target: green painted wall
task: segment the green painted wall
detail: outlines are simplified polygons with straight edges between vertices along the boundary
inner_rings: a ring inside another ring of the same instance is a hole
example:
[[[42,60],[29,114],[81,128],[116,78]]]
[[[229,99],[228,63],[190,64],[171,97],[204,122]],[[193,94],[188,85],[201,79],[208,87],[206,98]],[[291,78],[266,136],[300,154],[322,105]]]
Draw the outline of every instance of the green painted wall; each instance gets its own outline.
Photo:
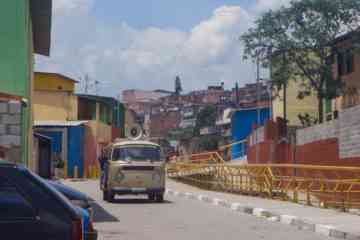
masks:
[[[30,13],[29,0],[1,0],[0,3],[0,83],[0,92],[21,96],[27,99],[29,102],[28,107],[23,108],[22,125],[22,161],[25,165],[29,163],[30,151],[29,152],[30,140],[29,134],[31,131],[32,126],[31,117],[31,83],[33,50]]]
[[[29,93],[29,38],[28,40],[29,32],[29,5],[28,0],[1,0],[0,5],[0,63],[0,91],[6,93],[28,97]]]

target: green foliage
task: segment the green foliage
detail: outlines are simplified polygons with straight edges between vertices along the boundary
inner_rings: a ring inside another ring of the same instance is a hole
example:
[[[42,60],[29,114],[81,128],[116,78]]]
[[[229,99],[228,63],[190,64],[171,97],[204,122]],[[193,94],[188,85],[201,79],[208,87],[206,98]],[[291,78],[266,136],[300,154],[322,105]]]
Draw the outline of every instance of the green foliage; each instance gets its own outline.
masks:
[[[218,149],[219,137],[217,136],[207,136],[205,137],[201,137],[199,143],[199,147],[201,151],[213,151]]]
[[[169,133],[167,137],[170,140],[180,140],[191,139],[194,135],[194,128],[190,127],[182,129],[177,129],[169,132]]]
[[[245,43],[244,58],[260,59],[264,67],[272,66],[272,76],[273,86],[280,88],[286,85],[289,79],[301,79],[303,87],[300,91],[299,98],[303,97],[310,92],[314,91],[321,103],[323,99],[330,99],[337,96],[341,91],[342,85],[340,80],[333,78],[331,66],[327,60],[331,58],[337,53],[337,49],[333,45],[335,39],[342,34],[348,32],[354,32],[359,28],[360,4],[360,0],[305,0],[295,1],[293,0],[288,7],[283,7],[275,11],[271,10],[265,13],[255,22],[255,26],[249,29],[247,33],[241,36],[241,40]],[[319,104],[319,118],[322,120],[323,112],[322,104]]]
[[[200,135],[200,130],[203,128],[207,127],[211,127],[215,126],[216,123],[217,111],[216,107],[212,105],[207,105],[209,106],[206,106],[198,113],[196,121],[196,125],[194,131],[195,135]]]
[[[183,90],[182,87],[181,80],[179,76],[176,76],[175,83],[175,93],[176,95],[180,95]]]

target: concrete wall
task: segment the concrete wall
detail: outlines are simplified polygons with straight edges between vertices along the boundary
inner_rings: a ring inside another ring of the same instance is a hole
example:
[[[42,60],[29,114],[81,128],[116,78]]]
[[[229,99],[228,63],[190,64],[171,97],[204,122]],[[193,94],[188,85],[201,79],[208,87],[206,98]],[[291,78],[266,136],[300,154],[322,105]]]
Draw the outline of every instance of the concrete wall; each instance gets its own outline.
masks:
[[[339,119],[329,122],[304,129],[297,130],[296,135],[296,144],[282,141],[280,135],[281,128],[279,124],[271,124],[267,123],[264,130],[264,140],[257,143],[253,141],[250,145],[248,151],[248,157],[249,163],[281,163],[324,165],[337,166],[360,166],[360,105],[355,107],[344,110],[339,114]],[[255,149],[258,148],[258,156]],[[256,133],[253,131],[252,136]]]
[[[297,131],[297,145],[303,145],[308,144],[314,142],[322,141],[330,139],[337,139],[339,146],[339,158],[347,158],[360,157],[360,105],[355,107],[344,110],[339,114],[339,119],[319,125]]]
[[[21,128],[21,120],[22,116],[21,111],[21,103],[12,101],[7,102],[3,101],[0,101],[0,146],[5,149],[5,155],[4,159],[16,163],[21,163],[21,137],[22,133]]]
[[[34,92],[33,101],[34,121],[40,121],[53,120],[66,121],[77,120],[78,116],[78,109],[77,96],[71,93],[63,91],[42,91],[36,90]]]
[[[109,125],[104,124],[98,121],[89,121],[85,126],[85,132],[84,165],[84,170],[85,176],[90,176],[90,170],[93,166],[99,169],[99,165],[98,158],[101,152],[101,149],[112,141],[112,132],[113,128]]]

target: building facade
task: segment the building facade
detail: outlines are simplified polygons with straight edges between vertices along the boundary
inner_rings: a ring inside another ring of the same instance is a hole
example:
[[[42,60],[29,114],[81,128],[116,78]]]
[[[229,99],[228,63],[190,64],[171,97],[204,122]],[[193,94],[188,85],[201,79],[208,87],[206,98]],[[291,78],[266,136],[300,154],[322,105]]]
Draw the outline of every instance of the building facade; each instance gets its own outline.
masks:
[[[77,97],[74,92],[77,81],[63,75],[55,73],[44,73],[37,72],[35,73],[34,86],[33,101],[34,121],[47,121],[51,120],[62,121],[70,121],[77,120],[78,106],[77,101]]]
[[[35,0],[3,0],[0,4],[0,26],[1,30],[0,49],[1,53],[0,60],[0,70],[2,74],[0,81],[0,91],[3,93],[18,96],[22,98],[21,119],[21,150],[17,158],[21,159],[21,163],[30,166],[34,165],[32,162],[32,111],[31,109],[33,78],[34,53],[49,56],[50,50],[51,23],[52,5],[52,0],[39,1]]]
[[[335,79],[339,78],[344,82],[344,87],[342,96],[333,101],[332,110],[337,111],[358,105],[360,102],[360,55],[358,51],[354,48],[355,44],[359,42],[360,36],[360,31],[356,31],[344,35],[338,38],[334,43],[334,45],[337,51],[334,55],[333,62],[333,74]]]

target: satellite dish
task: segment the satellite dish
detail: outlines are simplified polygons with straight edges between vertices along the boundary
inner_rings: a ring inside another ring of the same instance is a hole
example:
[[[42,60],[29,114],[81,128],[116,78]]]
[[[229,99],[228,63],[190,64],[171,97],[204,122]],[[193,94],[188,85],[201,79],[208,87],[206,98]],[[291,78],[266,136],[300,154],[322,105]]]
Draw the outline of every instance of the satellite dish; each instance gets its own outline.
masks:
[[[127,138],[131,139],[132,140],[140,140],[143,136],[143,130],[141,126],[137,124],[134,125],[127,129],[127,135],[126,133]]]

